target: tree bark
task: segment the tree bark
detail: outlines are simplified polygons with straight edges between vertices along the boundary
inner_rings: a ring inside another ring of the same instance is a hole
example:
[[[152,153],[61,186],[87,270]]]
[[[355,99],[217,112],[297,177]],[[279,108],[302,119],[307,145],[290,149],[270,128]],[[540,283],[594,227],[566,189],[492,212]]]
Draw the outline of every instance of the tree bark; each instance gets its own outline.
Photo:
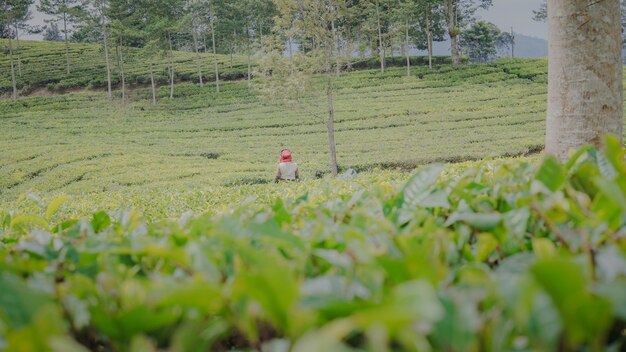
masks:
[[[605,0],[591,3],[587,0],[548,0],[549,47],[548,88],[548,105],[546,129],[546,153],[555,155],[562,160],[567,160],[570,148],[577,148],[585,144],[602,145],[604,135],[613,134],[622,140],[623,120],[622,46],[621,35],[620,0]]]
[[[453,65],[459,65],[460,63],[458,44],[458,31],[456,27],[456,0],[445,0],[445,7],[446,19],[451,46],[451,57]]]
[[[66,12],[63,12],[64,35],[65,46],[66,58],[66,63],[67,73],[69,76],[70,72],[69,51],[69,46],[67,32],[67,25]]]
[[[152,97],[152,105],[155,106],[156,104],[156,88],[154,79],[153,66],[151,62],[150,65],[150,77],[151,81]]]
[[[212,39],[212,47],[214,66],[215,70],[215,74],[216,92],[220,93],[220,86],[219,69],[217,57],[216,52],[216,48],[215,31],[213,19],[210,20]]]
[[[328,128],[329,145],[330,159],[330,165],[331,173],[333,177],[337,176],[338,172],[337,162],[336,157],[336,150],[334,134],[334,116],[333,93],[333,86],[331,78],[329,76],[327,86],[327,96],[328,118],[327,128]]]
[[[336,31],[335,23],[334,19],[335,18],[331,19],[331,23],[332,35],[335,48],[335,65],[336,65],[335,69],[335,73],[337,77],[339,77],[341,68],[340,61],[340,51],[338,39]],[[331,7],[334,17],[334,7],[331,3]]]
[[[16,41],[16,45],[15,52],[17,60],[18,74],[21,78],[22,75],[21,66],[21,60],[19,46],[19,30],[17,22],[15,23]]]
[[[407,77],[410,77],[411,74],[410,69],[410,65],[409,46],[409,21],[407,16],[405,26],[405,52],[406,56],[407,72]]]
[[[385,56],[383,47],[382,36],[382,31],[381,27],[380,18],[379,1],[377,0],[376,3],[377,26],[378,32],[379,46],[380,64],[381,72],[384,72],[385,68]]]
[[[429,8],[429,12],[426,17],[426,30],[427,46],[428,52],[429,68],[432,69],[433,47],[433,42],[431,26],[430,21],[430,10]]]
[[[251,51],[250,34],[250,30],[248,24],[246,24],[246,36],[247,56],[247,78],[248,84],[250,84],[251,78]]]
[[[13,55],[13,49],[11,36],[9,35],[9,45],[10,67],[11,74],[12,90],[12,100],[15,101],[17,100],[17,87],[16,82],[15,71]]]
[[[101,5],[101,16],[103,36],[104,48],[105,61],[106,65],[107,77],[107,81],[108,97],[110,101],[112,98],[111,74],[110,62],[108,48],[108,32],[106,26],[104,11],[104,7],[105,0],[102,0]]]
[[[199,83],[202,88],[204,84],[203,81],[201,65],[201,61],[200,54],[198,48],[198,43],[196,30],[195,23],[195,15],[191,20],[191,26],[192,38],[195,51],[196,55],[196,65],[199,82]]]
[[[120,40],[120,44],[118,47],[118,51],[120,66],[121,83],[122,95],[122,102],[124,103],[126,99],[125,84],[124,60],[123,57],[123,44],[121,38]]]
[[[174,99],[174,76],[173,57],[173,53],[171,35],[172,34],[168,33],[169,53],[169,61],[170,81],[170,99]]]

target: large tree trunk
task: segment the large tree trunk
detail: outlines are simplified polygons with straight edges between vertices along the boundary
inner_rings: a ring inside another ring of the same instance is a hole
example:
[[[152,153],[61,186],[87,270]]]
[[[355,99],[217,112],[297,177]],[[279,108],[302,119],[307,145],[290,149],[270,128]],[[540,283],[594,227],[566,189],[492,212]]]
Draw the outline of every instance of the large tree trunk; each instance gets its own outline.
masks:
[[[605,0],[591,3],[587,0],[548,0],[549,45],[548,102],[546,138],[546,153],[556,155],[562,160],[567,159],[570,148],[576,148],[589,143],[599,147],[602,143],[602,137],[606,134],[612,134],[622,139],[623,119],[622,46],[621,35],[620,0]]]
[[[331,173],[333,177],[337,176],[338,170],[336,156],[336,151],[334,133],[334,116],[333,93],[333,87],[332,80],[328,77],[327,90],[327,96],[328,118],[327,128],[328,128],[329,145],[330,159],[330,165]]]
[[[451,51],[451,57],[453,65],[459,65],[460,62],[458,44],[458,31],[456,21],[456,0],[445,0],[445,11],[449,37],[450,37]]]
[[[9,36],[9,46],[10,68],[11,73],[12,91],[12,99],[14,102],[17,98],[17,87],[16,82],[15,71],[13,55],[13,49],[11,36]]]
[[[173,57],[173,53],[171,35],[172,34],[168,33],[169,52],[168,57],[169,55],[169,63],[170,83],[170,99],[173,99],[174,95],[174,74]]]
[[[192,32],[192,38],[195,51],[196,55],[196,65],[199,82],[200,86],[203,87],[203,81],[201,65],[201,59],[200,54],[198,48],[198,43],[196,30],[195,25],[195,18],[192,18],[191,24],[192,28],[191,30]]]
[[[63,12],[64,36],[65,45],[66,59],[66,65],[67,73],[69,76],[70,72],[69,51],[69,47],[67,31],[67,23],[66,14],[67,13]]]
[[[155,106],[156,104],[156,88],[154,79],[153,66],[151,62],[150,65],[150,77],[151,81],[152,99],[152,105]]]
[[[212,44],[213,59],[214,63],[215,74],[216,92],[220,93],[220,84],[219,71],[219,67],[216,52],[216,48],[215,31],[213,19],[211,19],[210,24],[211,24]]]
[[[378,32],[379,51],[380,59],[380,64],[381,72],[384,72],[385,68],[385,55],[383,45],[382,36],[382,32],[380,18],[379,1],[377,0],[376,3],[377,26]]]
[[[112,97],[111,70],[108,47],[108,32],[106,26],[104,11],[104,0],[103,0],[101,4],[101,16],[103,36],[104,48],[104,53],[106,66],[107,76],[107,81],[108,97],[110,101]]]

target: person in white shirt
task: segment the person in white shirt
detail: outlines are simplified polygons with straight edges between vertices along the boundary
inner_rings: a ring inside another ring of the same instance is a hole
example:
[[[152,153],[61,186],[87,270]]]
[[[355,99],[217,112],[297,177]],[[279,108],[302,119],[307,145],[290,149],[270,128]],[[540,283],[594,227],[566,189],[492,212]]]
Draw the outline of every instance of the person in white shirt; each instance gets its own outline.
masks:
[[[279,163],[276,174],[275,183],[277,183],[280,181],[294,181],[299,180],[299,172],[298,167],[296,163],[292,161],[292,155],[291,151],[287,149],[283,149],[280,153]]]

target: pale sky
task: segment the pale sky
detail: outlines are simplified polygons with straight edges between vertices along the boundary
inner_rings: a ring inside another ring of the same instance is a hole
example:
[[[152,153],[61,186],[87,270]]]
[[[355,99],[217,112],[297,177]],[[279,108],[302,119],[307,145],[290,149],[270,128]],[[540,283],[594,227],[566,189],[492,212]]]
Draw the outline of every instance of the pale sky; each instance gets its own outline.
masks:
[[[544,0],[493,0],[493,6],[487,10],[483,10],[477,14],[482,18],[497,25],[502,31],[509,31],[512,26],[515,32],[544,39],[547,39],[547,24],[543,22],[537,22],[532,20],[532,11],[538,9]]]
[[[540,5],[544,0],[493,0],[493,6],[486,10],[481,10],[478,14],[479,17],[495,24],[503,31],[510,31],[511,26],[515,32],[544,39],[547,39],[547,25],[544,23],[532,21],[532,10],[538,9]],[[43,16],[34,10],[32,23],[43,24]],[[33,36],[23,35],[23,39],[40,39],[42,36]]]

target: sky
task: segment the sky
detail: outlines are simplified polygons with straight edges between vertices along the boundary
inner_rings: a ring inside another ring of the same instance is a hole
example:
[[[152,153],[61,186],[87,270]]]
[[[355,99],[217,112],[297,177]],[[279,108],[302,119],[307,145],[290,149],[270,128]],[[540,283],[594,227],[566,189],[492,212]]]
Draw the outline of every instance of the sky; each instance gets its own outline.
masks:
[[[537,9],[544,0],[493,0],[493,6],[486,10],[482,10],[477,13],[478,17],[495,24],[502,30],[510,31],[511,27],[513,27],[514,32],[545,39],[547,39],[547,25],[544,23],[532,21],[532,10]],[[33,15],[33,23],[43,24],[43,15],[35,12]],[[30,36],[24,35],[23,39],[40,39],[42,36]]]
[[[493,0],[493,6],[486,10],[481,10],[477,15],[485,20],[494,23],[502,30],[510,31],[510,28],[513,27],[514,32],[545,39],[547,39],[547,24],[542,22],[537,22],[532,20],[532,11],[538,9],[544,0]]]

